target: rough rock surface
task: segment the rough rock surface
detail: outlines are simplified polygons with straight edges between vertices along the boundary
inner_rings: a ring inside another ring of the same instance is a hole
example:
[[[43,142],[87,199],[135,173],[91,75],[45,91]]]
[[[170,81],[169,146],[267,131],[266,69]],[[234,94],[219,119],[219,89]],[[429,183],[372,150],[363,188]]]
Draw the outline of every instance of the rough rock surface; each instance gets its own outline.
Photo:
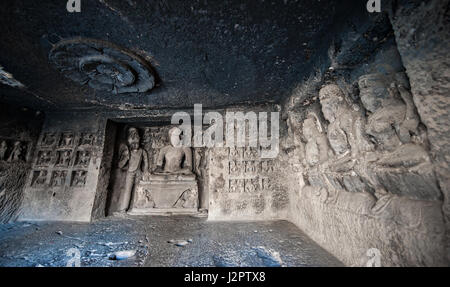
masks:
[[[284,221],[263,222],[217,223],[189,217],[132,217],[128,218],[110,218],[90,224],[84,223],[21,223],[9,224],[0,226],[0,266],[28,266],[33,267],[39,265],[50,267],[65,266],[75,256],[68,251],[75,247],[80,253],[80,266],[105,266],[118,267],[133,266],[202,267],[225,266],[261,267],[274,265],[293,266],[342,266],[341,262],[322,249],[292,224]],[[117,251],[136,250],[136,255],[124,260],[109,260],[110,255]],[[183,240],[190,243],[180,247],[168,241]],[[16,238],[22,238],[19,242]]]

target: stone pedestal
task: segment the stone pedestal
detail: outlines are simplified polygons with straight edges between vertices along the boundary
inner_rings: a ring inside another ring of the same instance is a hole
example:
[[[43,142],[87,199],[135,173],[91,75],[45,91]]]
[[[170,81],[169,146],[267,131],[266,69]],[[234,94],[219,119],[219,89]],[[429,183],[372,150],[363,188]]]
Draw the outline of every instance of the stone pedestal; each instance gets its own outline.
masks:
[[[132,203],[132,207],[127,214],[136,215],[175,214],[198,214],[198,202],[199,202],[197,182],[194,175],[151,175],[145,177],[137,184]]]

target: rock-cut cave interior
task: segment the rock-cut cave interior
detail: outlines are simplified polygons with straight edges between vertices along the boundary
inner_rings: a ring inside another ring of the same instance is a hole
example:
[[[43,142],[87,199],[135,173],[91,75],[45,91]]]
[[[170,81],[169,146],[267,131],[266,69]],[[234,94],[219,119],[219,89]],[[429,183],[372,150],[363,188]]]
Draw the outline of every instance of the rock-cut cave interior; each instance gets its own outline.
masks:
[[[79,265],[86,267],[158,266],[165,267],[259,267],[346,266],[421,267],[450,265],[450,0],[325,1],[277,0],[99,0],[61,1],[1,0],[0,15],[0,267],[64,267],[71,263],[69,253],[79,252]]]

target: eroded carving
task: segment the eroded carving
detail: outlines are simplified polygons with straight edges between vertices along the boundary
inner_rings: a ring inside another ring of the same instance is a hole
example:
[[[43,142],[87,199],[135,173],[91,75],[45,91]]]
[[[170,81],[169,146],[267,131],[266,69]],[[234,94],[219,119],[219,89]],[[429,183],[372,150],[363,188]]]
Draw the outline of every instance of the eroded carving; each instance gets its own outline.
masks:
[[[128,51],[110,43],[98,40],[77,38],[78,39],[64,40],[55,45],[52,49],[49,56],[50,61],[58,67],[64,74],[68,78],[83,85],[87,84],[92,88],[97,90],[111,92],[115,94],[130,93],[142,93],[151,90],[155,84],[155,79],[149,66],[145,61],[138,56]]]
[[[8,149],[8,145],[6,141],[2,141],[0,145],[0,161],[2,161],[6,159],[6,153]]]
[[[38,152],[38,157],[36,163],[37,166],[50,166],[52,162],[53,157],[52,156],[52,151],[48,150],[42,150]]]
[[[13,162],[24,161],[24,149],[23,144],[19,141],[15,141],[14,144],[13,148],[7,160],[7,162]]]
[[[188,147],[181,147],[181,137],[182,131],[177,126],[169,130],[169,137],[171,145],[165,147],[160,150],[157,161],[157,167],[154,173],[157,174],[185,174],[187,175],[192,174],[192,150]]]
[[[44,187],[47,183],[47,178],[48,172],[45,170],[39,170],[33,172],[33,176],[31,186],[34,187]]]
[[[48,147],[52,146],[57,143],[58,139],[58,134],[54,133],[45,133],[43,136],[41,143],[42,146],[46,146]]]
[[[122,170],[126,170],[126,174],[125,185],[124,189],[121,193],[117,204],[117,208],[116,212],[122,213],[128,210],[130,206],[130,202],[133,189],[135,184],[136,178],[138,172],[148,172],[148,157],[147,153],[144,149],[140,147],[140,137],[139,132],[136,128],[132,127],[128,129],[127,144],[121,144],[119,151],[119,160],[118,165]]]
[[[76,187],[84,187],[86,183],[87,175],[88,172],[83,170],[75,170],[77,171],[73,171],[72,178],[71,186]]]
[[[74,142],[74,135],[71,133],[63,133],[59,144],[59,147],[72,147]]]
[[[62,151],[58,151],[58,158],[56,164],[57,166],[68,167],[70,166],[72,151],[70,150],[64,150]]]
[[[53,171],[51,179],[50,184],[52,187],[57,187],[64,186],[66,181],[67,173],[67,171]]]
[[[88,167],[90,162],[91,156],[91,155],[90,151],[84,150],[77,152],[77,155],[75,163],[77,166]]]

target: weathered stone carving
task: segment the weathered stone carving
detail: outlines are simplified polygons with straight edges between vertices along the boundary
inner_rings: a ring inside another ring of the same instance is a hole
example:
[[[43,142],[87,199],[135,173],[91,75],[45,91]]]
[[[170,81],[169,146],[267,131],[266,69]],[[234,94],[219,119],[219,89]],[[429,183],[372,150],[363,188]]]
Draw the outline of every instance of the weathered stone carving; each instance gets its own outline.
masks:
[[[152,73],[150,66],[142,59],[138,56],[128,51],[110,43],[104,41],[89,39],[75,38],[77,39],[64,40],[55,45],[50,52],[49,58],[51,62],[57,66],[64,74],[68,78],[83,85],[87,84],[92,88],[97,90],[111,92],[115,94],[130,93],[142,93],[151,90],[155,84],[155,78]]]
[[[187,147],[181,147],[181,141],[180,137],[182,132],[179,128],[175,127],[169,131],[169,137],[172,145],[164,147],[160,150],[157,161],[157,169],[153,172],[156,174],[192,174],[192,150]]]
[[[323,131],[322,126],[318,117],[315,113],[311,112],[307,117],[303,123],[303,134],[306,140],[305,151],[305,157],[306,163],[310,166],[314,166],[318,164],[323,163],[328,159],[329,155],[329,147],[326,136]]]
[[[121,191],[117,204],[116,212],[123,213],[129,209],[130,205],[133,188],[135,184],[137,173],[141,171],[147,173],[149,165],[148,162],[148,157],[147,153],[144,149],[140,147],[140,138],[138,130],[133,127],[128,129],[128,134],[127,141],[128,145],[124,144],[121,145],[119,151],[119,159],[118,166],[123,170],[127,171],[125,182],[125,187],[123,191]]]
[[[92,146],[94,144],[94,140],[95,138],[93,134],[89,133],[82,133],[80,139],[79,145],[82,146]]]
[[[388,167],[410,167],[428,161],[428,154],[423,145],[426,141],[426,135],[424,130],[419,127],[420,120],[413,102],[411,93],[407,90],[408,84],[403,73],[398,73],[394,79],[378,74],[365,75],[359,79],[359,83],[361,98],[365,99],[363,102],[366,108],[372,113],[368,118],[366,129],[367,134],[373,136],[377,143],[377,149],[390,152],[376,158],[378,165]],[[386,93],[379,92],[380,89]],[[389,80],[394,82],[388,83]]]
[[[34,171],[31,185],[33,187],[43,187],[45,186],[47,182],[47,178],[48,172],[45,170],[42,170],[38,171]]]
[[[88,167],[90,162],[91,156],[90,152],[85,150],[81,150],[83,151],[78,151],[77,154],[76,162],[75,163],[77,166]]]
[[[55,133],[45,133],[43,136],[41,144],[43,146],[49,147],[54,145],[58,140],[58,135]]]
[[[54,187],[64,186],[66,179],[67,175],[67,171],[54,171],[52,175],[50,184],[53,188]]]
[[[6,159],[6,153],[8,149],[8,146],[6,141],[2,141],[0,145],[0,161],[2,161]]]
[[[52,151],[48,150],[43,150],[38,152],[38,155],[36,163],[37,166],[50,166],[50,165],[52,161]]]
[[[10,162],[24,161],[24,149],[22,144],[20,141],[16,141],[10,154],[7,161]]]
[[[25,88],[25,85],[21,83],[21,82],[14,78],[14,76],[10,73],[4,70],[4,69],[1,65],[0,67],[0,83],[3,84],[16,88]]]
[[[319,96],[323,114],[325,118],[329,123],[327,136],[332,149],[339,158],[341,158],[347,155],[356,156],[362,151],[370,151],[374,149],[374,147],[366,137],[364,129],[365,123],[364,119],[357,106],[350,107],[346,100],[343,92],[336,84],[330,84],[323,87],[320,91]]]
[[[171,145],[162,147],[159,151],[156,163],[156,167],[153,173],[144,175],[143,179],[138,185],[129,214],[149,214],[169,212],[176,213],[197,213],[199,204],[198,187],[193,168],[192,152],[190,148],[181,146],[181,141],[182,131],[177,127],[173,127],[168,133]]]
[[[240,193],[244,192],[244,189],[245,183],[244,179],[231,179],[229,182],[229,193]]]
[[[81,170],[75,170],[77,171],[73,171],[72,179],[72,183],[71,186],[76,187],[84,187],[86,183],[87,175],[87,171]]]
[[[187,208],[196,209],[198,206],[198,193],[197,189],[187,189],[189,190],[184,191],[181,196],[176,202],[174,205],[175,208]]]
[[[74,139],[74,135],[71,133],[63,133],[59,145],[61,147],[71,147],[73,145]]]
[[[69,167],[70,166],[72,151],[68,150],[64,150],[62,151],[58,151],[58,159],[56,163],[57,166]]]

